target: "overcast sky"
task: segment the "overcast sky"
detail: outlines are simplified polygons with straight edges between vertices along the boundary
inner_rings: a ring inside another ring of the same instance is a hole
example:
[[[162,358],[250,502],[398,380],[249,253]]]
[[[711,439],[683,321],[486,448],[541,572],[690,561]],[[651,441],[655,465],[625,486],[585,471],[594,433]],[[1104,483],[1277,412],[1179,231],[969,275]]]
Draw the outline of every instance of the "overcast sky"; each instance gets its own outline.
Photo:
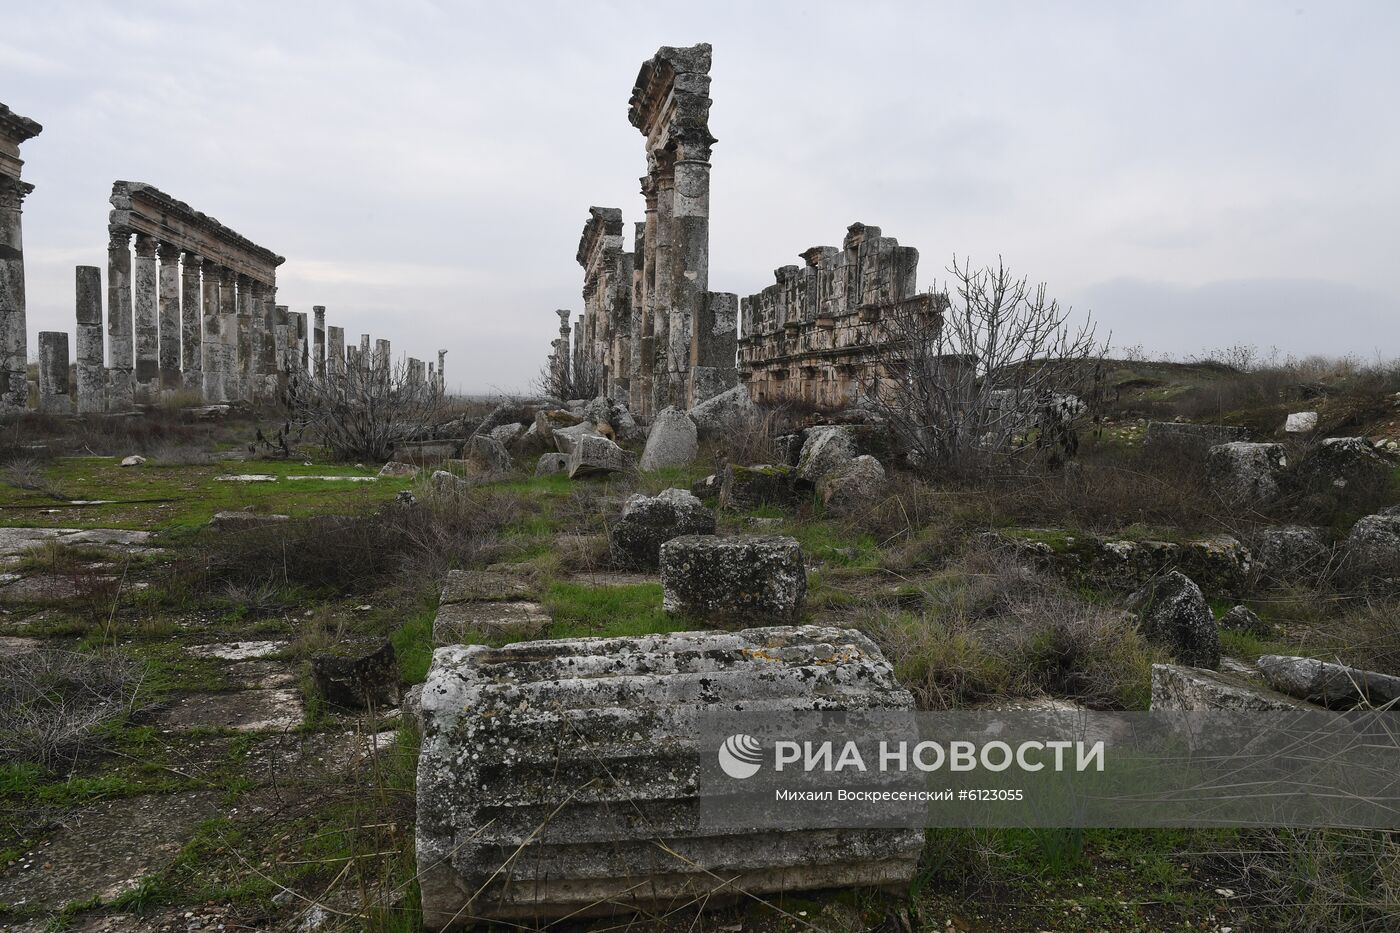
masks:
[[[941,279],[951,254],[1006,261],[1112,330],[1115,344],[1180,355],[1242,342],[1292,352],[1400,356],[1400,161],[1400,3],[828,3],[484,3],[77,3],[11,0],[0,37],[0,101],[45,126],[23,149],[25,178],[36,186],[24,212],[31,350],[41,329],[73,330],[73,265],[105,265],[107,198],[115,178],[150,182],[284,256],[278,301],[302,312],[324,303],[331,324],[392,339],[395,352],[427,359],[448,348],[448,383],[462,392],[529,388],[558,328],[554,308],[581,309],[577,241],[590,204],[621,207],[628,223],[642,218],[643,138],[625,119],[636,70],[661,45],[713,44],[711,290],[753,294],[808,246],[839,243],[847,225],[859,219],[921,250],[920,287]]]

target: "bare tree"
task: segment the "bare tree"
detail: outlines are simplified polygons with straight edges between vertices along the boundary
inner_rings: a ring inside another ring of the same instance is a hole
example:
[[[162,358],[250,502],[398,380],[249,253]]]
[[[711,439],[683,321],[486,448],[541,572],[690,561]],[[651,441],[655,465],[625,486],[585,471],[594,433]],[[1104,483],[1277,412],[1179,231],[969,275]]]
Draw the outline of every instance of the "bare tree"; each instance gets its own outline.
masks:
[[[1072,325],[1070,310],[1047,298],[1045,284],[1031,285],[1026,277],[1015,277],[999,258],[995,267],[978,268],[955,257],[948,270],[953,280],[934,296],[932,314],[927,303],[905,302],[883,310],[874,344],[879,367],[860,387],[867,405],[883,414],[916,463],[930,470],[970,473],[985,465],[987,458],[1020,450],[1049,450],[1054,458],[1073,454],[1078,439],[1073,424],[1086,413],[1087,406],[1072,394],[1092,383],[1095,362],[1107,348],[1097,343],[1091,317]],[[1037,445],[1022,443],[1039,426]]]
[[[541,369],[536,381],[537,388],[544,395],[566,401],[573,399],[594,399],[603,393],[603,367],[593,359],[574,354],[566,368],[556,366],[552,357]]]
[[[343,371],[316,378],[302,372],[291,377],[286,395],[290,424],[305,431],[337,458],[374,461],[391,459],[397,444],[430,434],[443,409],[443,394],[434,381],[411,378],[406,362],[388,366],[347,365]]]

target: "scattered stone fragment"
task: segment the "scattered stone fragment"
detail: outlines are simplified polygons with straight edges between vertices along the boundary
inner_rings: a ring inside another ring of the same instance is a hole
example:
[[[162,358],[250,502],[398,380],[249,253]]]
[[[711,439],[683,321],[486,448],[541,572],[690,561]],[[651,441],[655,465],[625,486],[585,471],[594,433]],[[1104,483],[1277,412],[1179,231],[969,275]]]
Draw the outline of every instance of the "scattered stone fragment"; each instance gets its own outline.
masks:
[[[590,436],[601,437],[595,426],[591,422],[581,421],[577,424],[568,428],[554,429],[553,434],[554,442],[559,452],[568,455],[572,454],[582,438]]]
[[[1292,582],[1300,576],[1311,576],[1323,570],[1329,562],[1331,551],[1319,529],[1300,525],[1284,525],[1265,528],[1254,533],[1251,549],[1255,559],[1256,568],[1260,574],[1278,582]]]
[[[1238,673],[1209,670],[1189,666],[1154,664],[1152,668],[1151,697],[1151,711],[1196,711],[1217,710],[1262,711],[1308,709],[1315,708],[1306,703],[1251,681]]]
[[[625,472],[633,468],[633,456],[612,441],[597,435],[586,435],[579,438],[572,452],[569,456],[568,471],[570,478],[576,478],[613,473]]]
[[[722,487],[722,477],[714,473],[692,483],[691,488],[691,494],[702,500],[707,500],[720,496]]]
[[[146,458],[139,455],[132,455],[126,457],[121,461],[120,466],[125,467],[131,467],[140,466],[146,463]]]
[[[794,485],[796,471],[791,467],[763,464],[752,466],[727,464],[724,471],[719,494],[720,507],[727,510],[744,511],[767,505],[789,508],[796,504],[797,495]]]
[[[1210,448],[1207,455],[1207,473],[1209,482],[1216,494],[1233,503],[1244,504],[1269,502],[1277,498],[1280,488],[1280,477],[1287,464],[1285,450],[1281,444],[1238,442],[1232,442]]]
[[[697,709],[727,709],[756,701],[773,710],[912,710],[912,700],[874,644],[856,631],[808,626],[615,638],[528,642],[499,647],[457,646],[438,649],[422,693],[423,743],[418,766],[417,854],[425,924],[435,930],[462,916],[540,924],[552,918],[577,916],[601,905],[655,915],[678,903],[709,903],[710,893],[760,896],[843,885],[907,886],[923,846],[923,832],[910,830],[766,831],[761,834],[709,835],[694,821],[700,756],[715,753],[700,746],[693,718]]]
[[[1273,687],[1289,695],[1334,708],[1351,708],[1362,704],[1378,707],[1400,700],[1400,677],[1363,670],[1310,658],[1272,655],[1264,655],[1256,663],[1264,676]]]
[[[398,461],[388,461],[377,474],[382,477],[396,477],[415,476],[418,472],[418,467],[412,464]]]
[[[224,474],[215,477],[215,480],[221,482],[277,482],[277,476],[269,474]]]
[[[1219,625],[1221,629],[1241,632],[1262,637],[1267,637],[1273,635],[1273,627],[1258,616],[1254,611],[1243,605],[1235,605],[1219,619]]]
[[[487,434],[495,428],[508,423],[516,423],[527,424],[533,421],[541,409],[559,409],[564,406],[560,400],[546,397],[535,397],[520,399],[508,399],[499,403],[477,427],[477,433]]]
[[[656,414],[638,467],[644,472],[669,467],[686,465],[694,460],[698,452],[698,434],[695,424],[685,412],[669,407]]]
[[[478,641],[482,636],[493,637],[508,636],[513,638],[541,636],[552,620],[547,611],[541,604],[528,600],[483,599],[476,601],[462,601],[440,604],[433,626],[433,645],[438,646]]]
[[[528,426],[513,422],[493,429],[486,436],[504,447],[508,447],[526,432]]]
[[[759,418],[759,409],[752,401],[745,386],[740,384],[708,399],[690,409],[687,413],[696,426],[699,437],[720,437],[728,432],[747,427]]]
[[[1307,433],[1316,429],[1318,421],[1318,413],[1314,411],[1306,411],[1302,412],[1292,413],[1287,415],[1284,429],[1286,433]]]
[[[252,640],[189,646],[186,650],[191,656],[232,661],[241,661],[265,658],[285,650],[288,646],[288,642],[275,640]]]
[[[348,708],[380,709],[397,705],[402,696],[396,654],[391,642],[383,640],[369,645],[354,643],[343,646],[338,652],[317,654],[310,661],[312,681],[319,695],[333,705]]]
[[[1390,456],[1379,451],[1364,437],[1326,438],[1298,464],[1295,479],[1302,489],[1311,493],[1345,497],[1360,496],[1383,490],[1388,486],[1394,465]]]
[[[229,729],[242,732],[259,731],[288,731],[301,725],[304,715],[300,691],[295,689],[249,689],[219,693],[192,693],[180,698],[172,707],[158,714],[156,721],[160,727],[180,731],[199,729]]]
[[[469,440],[464,451],[464,456],[482,471],[489,473],[508,473],[514,469],[514,461],[501,442],[489,436],[476,435]]]
[[[798,460],[797,478],[805,482],[815,484],[825,476],[838,471],[858,455],[852,431],[848,426],[827,426],[809,428]]]
[[[834,471],[826,474],[817,483],[817,493],[825,508],[836,515],[849,515],[869,507],[883,495],[887,486],[885,469],[875,457],[868,455],[859,455]]]
[[[290,475],[285,478],[290,481],[321,481],[344,482],[377,482],[378,476],[348,475]]]
[[[1141,629],[1147,638],[1166,647],[1176,661],[1189,666],[1216,669],[1220,659],[1218,627],[1206,599],[1193,581],[1179,571],[1172,571],[1129,597],[1128,606],[1139,615]]]
[[[539,458],[535,470],[535,476],[551,475],[568,472],[568,455],[560,453],[544,453]]]
[[[546,437],[552,437],[555,430],[577,426],[585,421],[583,417],[575,414],[565,409],[542,409],[537,412],[533,423],[538,433]]]
[[[794,538],[783,536],[742,535],[730,537],[691,535],[671,539],[660,546],[660,566],[664,609],[667,613],[703,620],[708,623],[730,623],[756,620],[794,622],[800,618],[806,591],[806,577],[801,547]]]
[[[610,529],[609,546],[613,563],[626,569],[641,570],[658,568],[661,544],[668,540],[684,535],[710,535],[715,531],[715,516],[696,497],[684,490],[673,488],[663,491],[653,498],[635,494],[627,500],[618,519]]]
[[[1353,526],[1345,540],[1345,547],[1349,570],[1357,575],[1387,578],[1400,575],[1400,514],[1379,513],[1362,517]]]
[[[286,522],[290,520],[289,515],[251,512],[240,510],[238,511],[222,511],[215,514],[209,522],[209,528],[220,531],[236,531]]]

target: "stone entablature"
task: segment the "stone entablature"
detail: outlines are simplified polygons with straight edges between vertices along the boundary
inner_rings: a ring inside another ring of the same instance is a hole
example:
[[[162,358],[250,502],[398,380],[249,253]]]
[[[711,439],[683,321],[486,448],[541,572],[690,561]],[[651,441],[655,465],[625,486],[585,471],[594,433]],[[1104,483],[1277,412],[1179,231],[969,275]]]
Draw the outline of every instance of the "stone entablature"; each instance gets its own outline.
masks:
[[[160,243],[199,255],[205,261],[230,270],[237,275],[243,275],[255,282],[276,288],[276,268],[284,262],[284,258],[244,237],[216,220],[148,184],[117,180],[112,187],[110,226],[112,231],[147,235]]]
[[[4,104],[0,104],[0,175],[16,179],[20,178],[23,161],[20,157],[19,145],[42,132],[42,126],[34,120],[15,113]]]
[[[931,293],[918,293],[916,281],[918,250],[881,235],[880,228],[857,223],[849,227],[841,249],[819,245],[801,253],[805,266],[789,265],[775,270],[775,283],[740,302],[739,372],[756,402],[799,401],[821,406],[846,406],[856,401],[862,385],[887,376],[880,361],[886,341],[880,318],[895,307],[928,316],[931,328],[938,326],[940,304]]]

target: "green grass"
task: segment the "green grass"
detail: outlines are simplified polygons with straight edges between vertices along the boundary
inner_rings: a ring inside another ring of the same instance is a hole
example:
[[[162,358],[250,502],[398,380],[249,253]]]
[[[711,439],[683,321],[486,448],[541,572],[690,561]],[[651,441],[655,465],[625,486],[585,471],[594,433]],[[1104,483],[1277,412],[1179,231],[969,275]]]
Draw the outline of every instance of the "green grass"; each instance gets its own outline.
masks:
[[[418,684],[424,681],[432,660],[433,648],[433,626],[436,608],[427,608],[412,615],[391,633],[390,639],[394,647],[402,680],[408,684]]]
[[[59,458],[43,466],[44,479],[70,499],[111,501],[99,506],[66,506],[41,493],[0,485],[0,526],[95,527],[166,531],[203,526],[218,511],[246,509],[302,516],[359,512],[391,498],[414,483],[411,477],[384,477],[368,483],[305,480],[288,482],[284,477],[315,475],[372,476],[376,471],[368,467],[296,461],[226,461],[214,464],[164,466],[153,462],[134,468],[121,468],[116,457]],[[278,482],[256,483],[217,482],[217,475],[260,472],[280,477]]]
[[[593,636],[632,636],[691,630],[695,624],[667,616],[662,609],[662,591],[659,582],[620,586],[597,586],[556,582],[547,588],[543,601],[555,621],[548,633],[550,638],[563,638]]]

